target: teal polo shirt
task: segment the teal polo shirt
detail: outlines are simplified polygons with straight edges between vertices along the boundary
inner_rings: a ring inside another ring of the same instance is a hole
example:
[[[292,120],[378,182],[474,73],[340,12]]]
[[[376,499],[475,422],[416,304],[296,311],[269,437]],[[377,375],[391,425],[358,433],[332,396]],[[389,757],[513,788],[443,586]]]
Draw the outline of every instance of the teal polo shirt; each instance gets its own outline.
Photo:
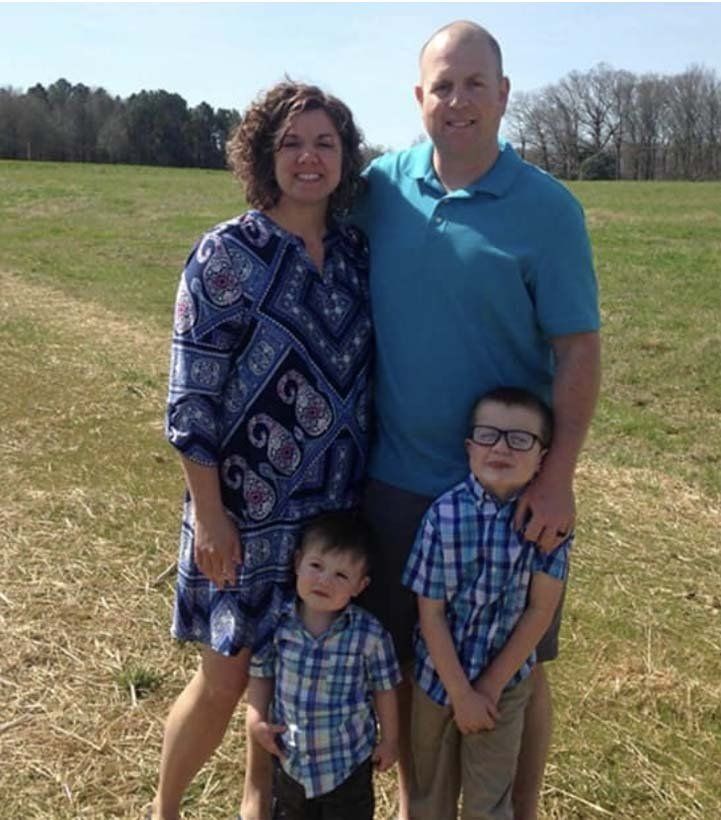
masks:
[[[551,338],[599,329],[597,286],[582,207],[560,182],[519,157],[510,144],[504,144],[492,169],[466,188],[447,192],[432,169],[432,145],[428,141],[409,150],[380,157],[367,169],[368,186],[352,218],[369,235],[371,298],[376,340],[375,390],[376,428],[369,469],[372,477],[411,491],[435,497],[464,478],[468,469],[464,446],[470,410],[478,395],[501,385],[526,387],[550,402],[554,368]]]

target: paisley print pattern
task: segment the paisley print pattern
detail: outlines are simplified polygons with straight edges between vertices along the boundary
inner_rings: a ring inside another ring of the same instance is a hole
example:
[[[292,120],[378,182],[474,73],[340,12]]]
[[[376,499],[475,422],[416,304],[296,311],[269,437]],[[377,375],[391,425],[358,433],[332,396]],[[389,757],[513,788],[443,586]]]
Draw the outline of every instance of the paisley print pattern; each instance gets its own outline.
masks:
[[[301,461],[301,452],[292,435],[279,424],[266,414],[259,414],[250,419],[248,426],[248,438],[256,447],[266,447],[268,460],[275,469],[285,475],[290,475],[296,471]]]
[[[263,639],[274,626],[277,605],[292,577],[292,557],[304,524],[321,512],[357,504],[364,471],[369,428],[369,381],[372,338],[368,299],[367,250],[364,236],[352,228],[331,227],[325,242],[325,268],[319,274],[309,260],[302,242],[259,212],[251,211],[208,232],[193,250],[183,272],[176,302],[166,426],[168,439],[186,458],[218,469],[225,509],[239,531],[244,558],[234,584],[218,590],[199,570],[194,561],[194,525],[192,505],[186,497],[181,530],[178,577],[172,631],[178,639],[199,641],[226,655]]]
[[[176,333],[181,334],[187,333],[196,321],[196,315],[193,301],[187,287],[185,280],[181,280],[178,290],[175,307],[175,316],[174,329]]]
[[[283,401],[289,404],[295,404],[296,418],[305,433],[314,437],[321,435],[329,428],[333,420],[332,410],[323,396],[312,388],[299,372],[291,370],[278,381],[278,394]]]
[[[261,521],[267,518],[275,505],[276,497],[272,487],[249,468],[244,459],[237,455],[232,455],[223,462],[221,475],[226,485],[237,490],[241,488],[247,516],[254,521]]]
[[[210,258],[203,271],[203,280],[207,294],[212,303],[221,307],[233,304],[239,299],[242,292],[242,281],[243,271],[234,270],[232,258],[224,253],[218,253]]]

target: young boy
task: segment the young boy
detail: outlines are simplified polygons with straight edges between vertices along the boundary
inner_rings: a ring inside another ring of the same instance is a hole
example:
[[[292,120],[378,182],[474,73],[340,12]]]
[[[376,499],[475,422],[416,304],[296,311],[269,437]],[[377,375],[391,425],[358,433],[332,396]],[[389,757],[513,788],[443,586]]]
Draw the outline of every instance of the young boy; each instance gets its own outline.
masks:
[[[471,471],[468,478],[439,497],[427,511],[408,559],[402,581],[418,595],[419,627],[414,638],[416,658],[411,730],[413,762],[411,813],[414,820],[456,820],[459,793],[463,792],[463,818],[512,820],[511,791],[522,733],[524,708],[530,693],[530,672],[535,659],[535,647],[551,622],[564,588],[571,537],[550,554],[544,554],[512,527],[518,497],[537,472],[551,439],[552,417],[550,409],[533,394],[516,388],[500,388],[481,397],[473,408],[470,431],[465,443]]]
[[[325,515],[307,527],[295,560],[297,596],[285,603],[275,634],[253,656],[248,694],[248,728],[261,745],[280,760],[275,787],[275,819],[292,820],[371,820],[374,812],[372,764],[383,772],[396,762],[398,738],[396,694],[394,688],[402,679],[391,638],[375,617],[350,602],[369,584],[368,570],[370,533],[356,513],[342,512]],[[267,716],[272,701],[272,724]],[[381,729],[377,741],[376,718]]]

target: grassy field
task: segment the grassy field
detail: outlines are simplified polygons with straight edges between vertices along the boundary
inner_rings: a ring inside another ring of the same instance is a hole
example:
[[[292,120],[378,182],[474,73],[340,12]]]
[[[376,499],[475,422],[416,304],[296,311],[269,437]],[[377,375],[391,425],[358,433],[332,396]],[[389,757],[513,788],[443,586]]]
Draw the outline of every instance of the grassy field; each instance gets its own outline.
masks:
[[[0,592],[0,753],[0,818],[136,818],[152,794],[165,714],[195,667],[195,652],[170,643],[168,632],[181,489],[180,473],[162,431],[171,307],[178,275],[190,246],[203,229],[242,210],[242,199],[228,173],[186,170],[0,162],[0,315],[2,440],[0,530],[3,570]],[[563,659],[553,667],[557,729],[544,792],[543,818],[714,819],[721,816],[721,599],[719,592],[721,496],[721,184],[584,183],[572,186],[587,210],[601,287],[604,328],[604,393],[578,476],[579,531],[563,634]],[[187,818],[230,818],[236,806],[244,767],[241,711],[221,749],[193,786],[184,809]],[[379,818],[394,817],[393,779],[378,778]]]

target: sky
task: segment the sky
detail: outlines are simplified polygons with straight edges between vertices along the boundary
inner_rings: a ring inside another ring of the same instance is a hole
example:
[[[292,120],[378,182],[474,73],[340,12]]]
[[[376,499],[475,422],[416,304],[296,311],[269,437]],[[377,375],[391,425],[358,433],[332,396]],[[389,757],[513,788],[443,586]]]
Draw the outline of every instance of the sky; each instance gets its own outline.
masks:
[[[501,43],[512,91],[532,91],[559,80],[572,70],[586,71],[601,62],[637,73],[676,74],[697,63],[721,74],[721,3],[90,3],[0,3],[0,85],[23,91],[38,82],[47,86],[61,77],[124,97],[141,90],[162,89],[182,95],[191,107],[205,101],[215,108],[236,108],[241,111],[260,91],[289,75],[292,79],[315,83],[349,103],[369,143],[400,149],[423,131],[413,94],[420,46],[439,27],[457,19],[471,19],[487,27]]]

